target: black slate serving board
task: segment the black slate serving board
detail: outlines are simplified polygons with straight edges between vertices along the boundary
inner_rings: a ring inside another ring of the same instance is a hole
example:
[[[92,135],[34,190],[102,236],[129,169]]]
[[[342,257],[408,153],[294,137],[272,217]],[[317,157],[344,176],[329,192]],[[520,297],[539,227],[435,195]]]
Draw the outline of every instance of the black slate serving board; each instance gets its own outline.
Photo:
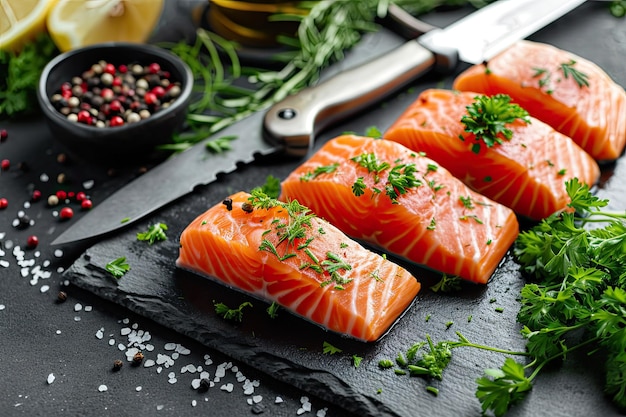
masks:
[[[191,220],[230,193],[261,185],[269,174],[282,179],[302,161],[276,157],[247,166],[175,202],[134,227],[98,243],[86,250],[65,273],[72,283],[199,341],[282,380],[338,405],[350,413],[365,416],[477,416],[482,412],[475,396],[475,379],[481,376],[485,368],[499,367],[504,359],[503,355],[465,348],[457,349],[442,381],[395,375],[392,370],[381,370],[378,366],[379,359],[392,359],[428,334],[435,340],[456,340],[456,330],[473,342],[514,350],[523,350],[525,345],[515,320],[519,305],[516,300],[524,281],[514,260],[507,255],[487,286],[464,285],[463,291],[451,294],[436,294],[427,288],[438,279],[435,275],[414,265],[403,264],[424,281],[424,288],[413,305],[385,337],[375,343],[367,344],[337,336],[281,310],[277,318],[271,319],[265,312],[266,304],[187,272],[176,269],[174,263],[178,253],[177,236]],[[544,371],[525,401],[511,410],[510,415],[531,416],[613,415],[618,413],[602,392],[603,379],[600,355],[585,356],[587,352],[578,352],[571,355],[563,366]],[[620,84],[626,85],[626,67],[623,60],[626,50],[626,21],[610,16],[605,4],[590,2],[530,38],[550,43],[597,62]],[[373,109],[323,134],[318,140],[318,144],[344,131],[364,132],[367,127],[375,125],[383,131],[424,88],[450,86],[453,78],[431,75]],[[626,207],[626,162],[623,157],[615,165],[603,167],[603,177],[598,192],[603,198],[611,198],[611,208],[622,210]],[[169,240],[150,246],[136,240],[136,234],[156,222],[167,223]],[[227,321],[214,314],[214,300],[234,307],[249,300],[254,307],[244,310],[243,323]],[[132,269],[122,278],[116,281],[104,269],[105,263],[124,255]],[[322,354],[323,341],[343,350],[335,355]],[[428,384],[440,389],[438,397],[425,391]],[[352,355],[363,357],[361,366],[354,368]]]

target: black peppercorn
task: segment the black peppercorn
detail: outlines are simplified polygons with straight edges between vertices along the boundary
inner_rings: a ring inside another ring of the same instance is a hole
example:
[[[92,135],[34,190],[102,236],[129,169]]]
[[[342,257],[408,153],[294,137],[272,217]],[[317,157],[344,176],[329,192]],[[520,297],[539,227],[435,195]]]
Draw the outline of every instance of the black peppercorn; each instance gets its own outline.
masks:
[[[135,366],[140,365],[144,358],[144,354],[140,351],[138,351],[138,352],[134,354],[132,361]]]
[[[202,378],[200,381],[200,383],[198,389],[199,391],[203,392],[207,391],[210,387],[210,382],[208,378]]]
[[[59,291],[57,298],[57,301],[61,303],[66,301],[67,299],[67,293],[63,291]]]
[[[122,368],[123,364],[124,363],[120,360],[118,359],[114,361],[113,366],[113,371],[118,371]]]
[[[248,203],[249,202],[244,202],[241,207],[244,212],[248,213],[252,213],[253,209],[253,208],[252,204]]]
[[[226,206],[227,210],[230,211],[232,210],[232,199],[230,198],[225,198],[222,203]]]

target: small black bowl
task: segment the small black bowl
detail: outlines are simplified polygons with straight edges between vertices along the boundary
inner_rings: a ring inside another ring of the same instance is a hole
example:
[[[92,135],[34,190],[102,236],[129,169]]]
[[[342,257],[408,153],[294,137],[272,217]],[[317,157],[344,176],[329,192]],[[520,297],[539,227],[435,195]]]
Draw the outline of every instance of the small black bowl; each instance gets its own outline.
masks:
[[[131,43],[110,42],[89,46],[64,53],[51,60],[44,69],[41,76],[37,93],[39,103],[51,131],[56,139],[67,147],[69,152],[89,159],[102,160],[107,157],[107,163],[123,162],[146,159],[155,152],[157,145],[169,143],[174,133],[181,128],[184,123],[191,98],[193,83],[193,76],[188,66],[178,57],[166,50],[152,45]],[[158,63],[161,69],[170,73],[170,82],[180,82],[181,93],[169,107],[158,110],[149,117],[140,121],[113,127],[98,127],[69,120],[52,104],[51,97],[59,91],[62,84],[83,73],[101,60],[117,65]]]

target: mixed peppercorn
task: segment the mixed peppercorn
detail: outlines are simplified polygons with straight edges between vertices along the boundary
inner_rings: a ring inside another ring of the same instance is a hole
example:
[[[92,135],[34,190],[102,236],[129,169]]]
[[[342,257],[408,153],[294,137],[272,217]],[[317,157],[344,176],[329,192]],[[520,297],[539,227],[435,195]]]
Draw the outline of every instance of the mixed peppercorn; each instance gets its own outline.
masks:
[[[172,80],[169,72],[164,70],[155,62],[145,66],[139,64],[117,65],[104,61],[99,61],[81,74],[62,84],[59,89],[50,99],[54,107],[70,121],[97,127],[111,127],[122,126],[128,123],[135,123],[148,118],[155,113],[170,106],[181,94],[180,82]]]

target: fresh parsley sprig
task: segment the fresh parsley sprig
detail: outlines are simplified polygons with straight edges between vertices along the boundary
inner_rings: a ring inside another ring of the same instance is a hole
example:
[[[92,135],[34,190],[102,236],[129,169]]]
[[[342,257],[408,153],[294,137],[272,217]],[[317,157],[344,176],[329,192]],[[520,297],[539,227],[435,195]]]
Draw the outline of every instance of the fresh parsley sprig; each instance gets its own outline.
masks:
[[[470,105],[466,107],[467,111],[466,115],[462,116],[461,121],[465,126],[465,131],[474,135],[477,142],[472,145],[472,151],[479,154],[481,147],[481,141],[488,147],[503,143],[503,140],[511,140],[513,131],[506,126],[519,119],[526,123],[530,123],[530,117],[527,111],[522,108],[518,105],[511,102],[510,96],[503,94],[497,94],[493,96],[476,96],[474,102]],[[461,134],[460,139],[466,140]]]

